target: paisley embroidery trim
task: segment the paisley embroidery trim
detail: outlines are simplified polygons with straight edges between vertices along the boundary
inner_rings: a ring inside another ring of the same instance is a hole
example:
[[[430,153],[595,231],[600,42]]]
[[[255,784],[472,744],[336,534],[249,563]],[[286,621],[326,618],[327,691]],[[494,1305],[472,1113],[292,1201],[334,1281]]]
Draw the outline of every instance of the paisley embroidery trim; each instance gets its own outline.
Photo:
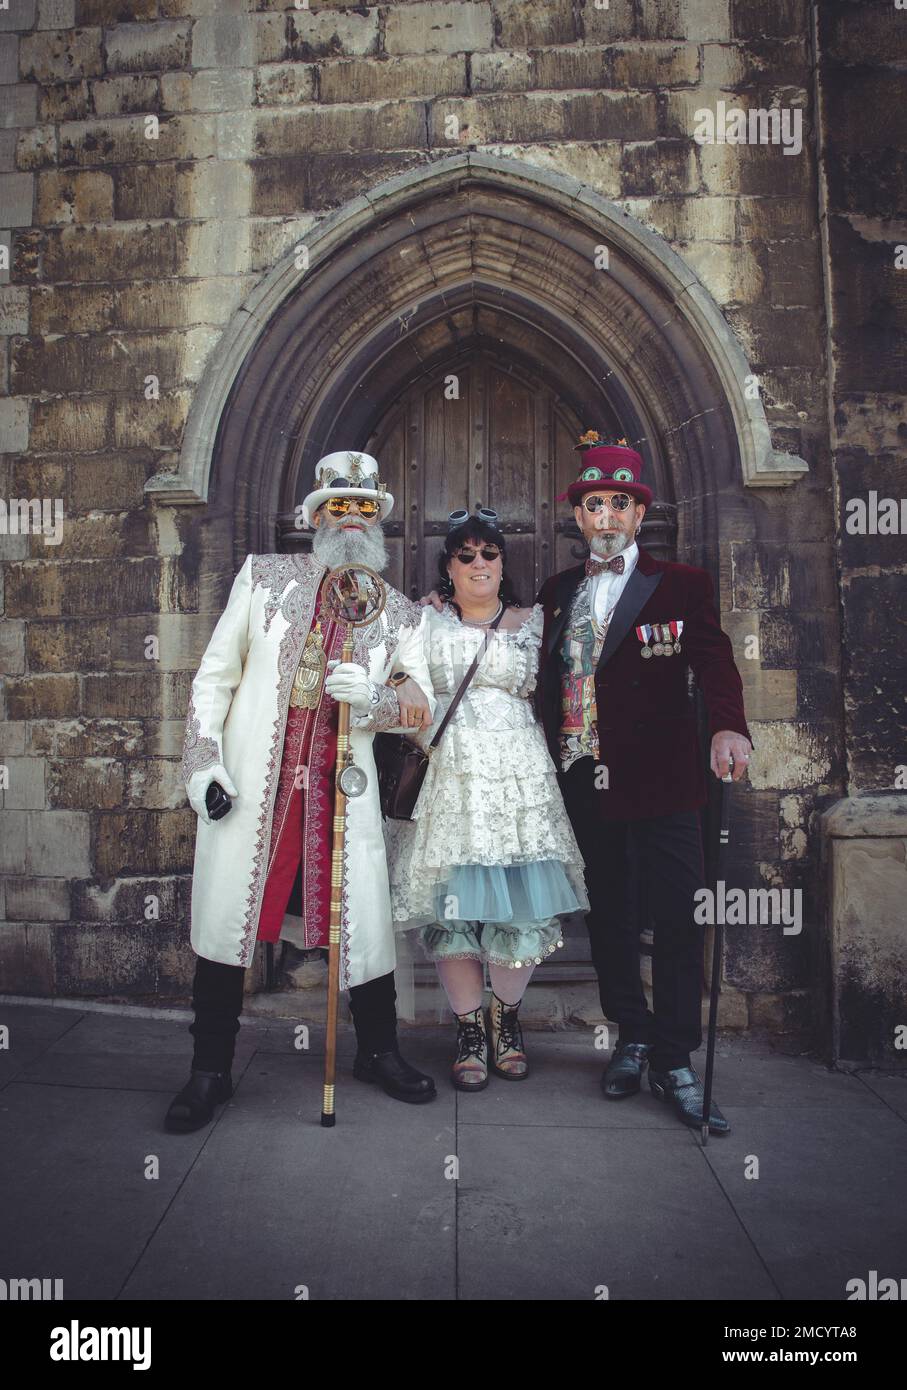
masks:
[[[396,727],[400,724],[400,712],[399,703],[396,692],[393,687],[385,686],[379,686],[380,694],[378,703],[372,712],[371,718],[368,724],[364,726],[367,732],[377,732]]]
[[[276,789],[275,784],[285,730],[290,692],[304,641],[310,631],[317,590],[325,568],[308,555],[285,556],[275,555],[252,556],[253,591],[259,583],[272,589],[266,604],[266,630],[275,613],[279,610],[288,624],[278,652],[278,711],[274,723],[257,828],[252,870],[242,924],[242,962],[248,966],[253,956],[257,934],[258,915],[264,884],[264,859],[269,846],[269,828]],[[274,598],[278,585],[286,587],[292,578],[298,581],[279,599]]]
[[[350,874],[350,838],[348,835],[344,840],[341,906],[341,928],[339,984],[341,988],[348,988],[350,975],[350,946],[349,907],[347,887]]]
[[[193,693],[190,687],[181,764],[181,773],[184,783],[188,782],[193,773],[201,769],[221,762],[221,754],[216,740],[207,736],[201,736],[199,719],[194,702]]]
[[[405,627],[418,628],[422,615],[422,607],[391,586],[386,585],[387,595],[384,609],[378,619],[366,627],[356,629],[352,660],[368,669],[370,652],[384,640],[386,644],[386,655],[389,663],[399,644],[400,628]]]
[[[305,795],[304,809],[302,870],[305,942],[307,948],[328,944],[330,905],[329,899],[332,871],[332,834],[328,835],[329,847],[326,856],[318,836],[318,826],[330,808],[326,803],[330,793],[320,777],[310,779]],[[332,750],[336,751],[335,706],[323,698],[314,712],[310,743],[306,760],[311,767],[321,767]],[[328,621],[325,637],[325,652],[330,657],[339,655],[342,647],[342,638],[336,625]],[[347,881],[344,873],[341,897],[343,918],[346,909]],[[329,778],[333,780],[333,766],[328,769]],[[324,900],[325,889],[329,897]],[[323,927],[323,937],[318,927]]]
[[[317,565],[319,582],[326,570],[313,556],[306,554],[266,554],[252,556],[252,593],[259,584],[271,590],[264,607],[265,622],[263,631],[268,632],[274,616],[280,610],[286,618],[286,607],[289,597],[281,598],[291,581],[295,579],[302,582],[303,576],[310,580],[312,567]]]

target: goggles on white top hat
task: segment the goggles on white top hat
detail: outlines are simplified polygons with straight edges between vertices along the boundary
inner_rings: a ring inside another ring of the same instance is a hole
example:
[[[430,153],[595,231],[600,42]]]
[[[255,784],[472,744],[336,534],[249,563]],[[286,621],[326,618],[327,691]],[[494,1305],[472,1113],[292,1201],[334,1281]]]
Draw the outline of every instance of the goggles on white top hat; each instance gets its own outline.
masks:
[[[384,521],[392,509],[394,498],[387,490],[379,475],[379,464],[373,456],[356,450],[331,452],[319,460],[314,469],[314,488],[306,497],[302,505],[302,520],[306,527],[313,528],[312,517],[319,507],[332,496],[362,497],[378,501],[380,520]]]

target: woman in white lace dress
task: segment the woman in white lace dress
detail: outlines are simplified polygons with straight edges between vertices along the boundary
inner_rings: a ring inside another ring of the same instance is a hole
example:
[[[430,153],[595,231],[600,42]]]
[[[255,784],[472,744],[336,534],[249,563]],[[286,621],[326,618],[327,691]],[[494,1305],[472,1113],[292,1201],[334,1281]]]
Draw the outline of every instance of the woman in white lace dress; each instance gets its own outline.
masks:
[[[565,811],[554,768],[532,704],[543,624],[542,608],[520,609],[505,572],[505,537],[490,520],[472,516],[449,530],[439,562],[439,586],[444,608],[427,607],[423,633],[437,703],[434,722],[416,737],[427,748],[495,617],[502,615],[472,680],[433,754],[411,821],[385,820],[392,905],[399,931],[418,927],[425,952],[434,961],[457,1022],[457,1053],[451,1076],[458,1089],[479,1090],[488,1084],[488,1067],[507,1079],[524,1079],[529,1073],[517,1012],[534,967],[563,944],[558,914],[588,909],[581,854]],[[486,1033],[482,1004],[485,962],[491,981],[490,1040]]]

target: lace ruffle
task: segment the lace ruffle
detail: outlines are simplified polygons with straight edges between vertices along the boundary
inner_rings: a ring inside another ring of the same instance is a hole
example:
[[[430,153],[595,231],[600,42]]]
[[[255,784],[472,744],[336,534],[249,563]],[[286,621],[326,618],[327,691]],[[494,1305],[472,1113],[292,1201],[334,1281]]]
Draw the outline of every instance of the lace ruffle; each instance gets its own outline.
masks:
[[[553,762],[525,691],[535,684],[543,619],[542,607],[537,604],[519,630],[502,634],[494,660],[485,671],[481,687],[468,691],[431,759],[412,820],[384,822],[394,920],[412,926],[437,922],[436,892],[463,866],[498,868],[554,862],[561,866],[582,910],[588,910],[582,858],[563,803]],[[481,637],[461,625],[451,609],[432,617],[426,641],[440,719]],[[425,746],[434,731],[426,731],[419,740]]]
[[[518,929],[492,924],[465,923],[447,927],[437,924],[423,927],[419,934],[424,954],[432,961],[456,959],[478,959],[516,969],[538,964],[563,945],[560,925],[556,918],[549,922],[525,923]]]
[[[413,816],[415,830],[411,854],[426,868],[471,863],[502,865],[548,859],[582,861],[564,809],[554,770],[540,730],[534,724],[527,729],[495,731],[449,728],[440,747],[432,756]]]

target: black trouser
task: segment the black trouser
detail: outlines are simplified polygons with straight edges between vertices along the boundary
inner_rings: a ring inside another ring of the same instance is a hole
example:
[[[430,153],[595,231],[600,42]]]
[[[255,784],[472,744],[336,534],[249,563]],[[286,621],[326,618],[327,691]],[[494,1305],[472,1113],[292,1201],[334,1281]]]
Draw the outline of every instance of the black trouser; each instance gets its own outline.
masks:
[[[203,1070],[219,1071],[228,1070],[233,1060],[235,1039],[239,1029],[243,998],[244,967],[217,962],[198,956],[193,987],[194,1020],[188,1027],[194,1038],[193,1067]],[[351,988],[349,993],[358,1045],[361,1051],[372,1053],[390,1051],[396,1047],[396,995],[393,971],[385,975]]]
[[[232,1062],[243,999],[244,966],[223,964],[198,956],[193,989],[194,1022],[188,1028],[195,1038],[193,1066],[201,1070],[227,1070]],[[393,1050],[396,1046],[396,995],[393,971],[385,975],[350,989],[350,1005],[360,1050],[373,1053]],[[302,914],[302,867],[300,862],[285,911],[298,916]]]
[[[595,807],[594,764],[590,758],[582,758],[560,777],[565,803],[583,856],[590,909],[586,919],[603,1012],[619,1025],[619,1041],[651,1043],[651,1065],[657,1070],[690,1066],[690,1053],[700,1047],[704,927],[694,921],[694,892],[705,885],[699,812],[684,812],[646,820],[609,821],[598,818]],[[653,928],[653,1011],[648,1011],[639,970],[639,932],[650,920]]]

